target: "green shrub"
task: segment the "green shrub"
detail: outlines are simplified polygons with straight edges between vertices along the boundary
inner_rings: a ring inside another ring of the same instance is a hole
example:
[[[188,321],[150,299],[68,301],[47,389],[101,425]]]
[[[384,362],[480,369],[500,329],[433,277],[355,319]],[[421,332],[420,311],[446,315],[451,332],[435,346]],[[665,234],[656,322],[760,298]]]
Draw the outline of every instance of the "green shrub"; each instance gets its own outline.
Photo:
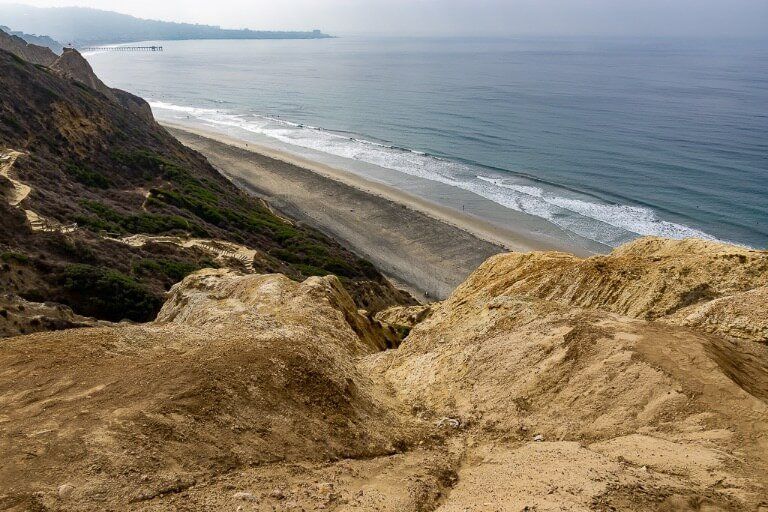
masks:
[[[332,257],[326,247],[304,241],[291,245],[286,248],[276,248],[269,251],[270,255],[295,266],[305,275],[320,275],[334,274],[341,277],[356,277],[359,273],[355,267],[349,263],[337,257]],[[369,271],[374,268],[369,264],[371,268],[366,270]],[[308,274],[304,270],[312,272]]]
[[[60,233],[50,233],[46,238],[47,245],[58,254],[69,260],[75,260],[81,262],[92,262],[96,260],[96,255],[91,245],[81,239],[73,238],[67,235]]]
[[[199,269],[211,266],[206,262],[203,266],[188,262],[167,260],[142,259],[132,264],[132,269],[135,274],[143,276],[156,275],[161,275],[166,277],[172,284],[180,281],[189,274]]]
[[[75,164],[68,164],[65,168],[66,173],[76,181],[90,187],[95,188],[106,189],[110,187],[111,183],[106,177],[99,173],[92,170],[81,167]]]
[[[323,260],[322,264],[322,268],[326,270],[330,273],[334,274],[338,276],[349,277],[355,277],[357,273],[355,269],[351,265],[344,261],[337,258],[333,258],[329,260]]]
[[[141,322],[152,320],[156,315],[162,304],[162,300],[135,280],[113,269],[82,264],[78,264],[65,267],[60,283],[69,294],[76,299],[69,303],[81,313],[112,321],[119,321],[123,319],[128,319]]]
[[[25,60],[18,56],[14,53],[9,53],[10,57],[14,60],[16,64],[26,65],[27,63]]]
[[[136,233],[157,234],[180,230],[193,232],[195,234],[202,234],[207,233],[203,229],[182,217],[173,215],[164,215],[145,213],[130,215],[122,214],[103,204],[96,201],[83,200],[79,204],[95,215],[78,215],[74,217],[75,222],[96,231],[102,230],[117,233]]]
[[[29,263],[29,258],[27,255],[10,251],[12,252],[4,252],[0,254],[0,259],[7,263],[13,262],[21,264],[25,264]]]
[[[393,324],[392,327],[395,331],[400,340],[404,339],[409,335],[411,331],[411,327],[403,325],[395,324]]]
[[[361,270],[362,274],[369,279],[376,280],[380,278],[380,274],[374,265],[370,262],[364,259],[357,259],[357,265]]]
[[[187,210],[203,220],[210,223],[218,226],[222,226],[226,224],[226,215],[214,205],[195,197],[191,197],[175,191],[166,190],[152,189],[151,193],[153,197],[167,204],[175,206],[178,208]]]
[[[6,125],[16,130],[21,130],[22,126],[15,116],[9,114],[3,113],[0,117],[2,120],[2,124]]]
[[[320,268],[305,264],[297,264],[293,266],[303,275],[307,277],[314,276],[324,276],[329,274],[330,272]]]

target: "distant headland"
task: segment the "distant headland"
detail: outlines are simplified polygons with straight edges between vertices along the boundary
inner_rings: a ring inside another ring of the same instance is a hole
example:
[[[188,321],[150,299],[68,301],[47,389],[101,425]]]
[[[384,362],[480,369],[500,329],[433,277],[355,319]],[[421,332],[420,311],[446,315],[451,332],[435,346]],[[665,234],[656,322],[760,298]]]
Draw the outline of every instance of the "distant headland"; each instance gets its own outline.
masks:
[[[122,43],[151,40],[226,39],[320,39],[333,37],[319,30],[303,31],[267,31],[244,29],[225,29],[218,26],[149,20],[109,11],[78,7],[40,8],[16,4],[4,5],[0,17],[0,25],[6,25],[14,30],[34,34],[46,34],[59,41],[77,46],[84,46],[113,43]]]

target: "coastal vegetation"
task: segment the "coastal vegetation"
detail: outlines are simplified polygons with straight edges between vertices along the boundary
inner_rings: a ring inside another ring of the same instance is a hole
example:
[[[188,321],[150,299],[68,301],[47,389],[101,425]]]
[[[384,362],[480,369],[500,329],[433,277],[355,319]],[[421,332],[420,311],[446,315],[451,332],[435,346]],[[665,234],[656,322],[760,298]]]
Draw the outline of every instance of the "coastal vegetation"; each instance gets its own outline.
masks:
[[[78,309],[82,314],[99,317],[107,320],[118,321],[125,318],[137,321],[147,321],[152,319],[161,305],[161,298],[133,278],[113,269],[83,264],[66,265],[60,278],[60,283],[67,296],[67,301],[78,305]]]

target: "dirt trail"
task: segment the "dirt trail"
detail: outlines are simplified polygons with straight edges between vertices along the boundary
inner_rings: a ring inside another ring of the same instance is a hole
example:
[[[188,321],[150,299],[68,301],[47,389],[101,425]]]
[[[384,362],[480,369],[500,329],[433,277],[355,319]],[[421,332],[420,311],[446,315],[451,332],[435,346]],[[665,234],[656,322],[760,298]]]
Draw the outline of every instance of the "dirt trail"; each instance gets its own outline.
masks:
[[[4,177],[10,181],[13,187],[7,202],[12,206],[17,206],[28,196],[32,189],[27,185],[11,177],[11,171],[18,157],[25,154],[14,150],[0,150],[0,176]]]
[[[225,259],[230,258],[238,260],[251,272],[255,271],[254,258],[258,255],[258,251],[235,243],[210,239],[188,239],[171,236],[154,236],[138,234],[120,238],[106,238],[135,247],[140,247],[150,242],[171,244],[186,248],[196,248],[201,249],[218,259]],[[26,199],[33,189],[28,185],[12,177],[13,167],[19,157],[25,153],[9,149],[0,151],[0,175],[8,180],[12,186],[8,200],[9,205],[19,208],[22,201]],[[23,209],[30,227],[34,231],[71,233],[77,229],[76,223],[65,225],[42,216],[29,209]],[[145,205],[141,208],[146,210]]]
[[[108,238],[108,239],[129,245],[133,247],[141,247],[148,243],[159,243],[170,244],[185,248],[198,248],[210,254],[218,259],[225,259],[229,258],[238,260],[251,272],[256,271],[253,262],[259,253],[258,251],[235,243],[218,240],[193,238],[189,239],[173,236],[155,236],[139,234],[118,238]]]
[[[33,189],[28,185],[18,180],[11,177],[13,167],[19,157],[25,154],[11,149],[7,150],[0,150],[0,175],[8,180],[12,186],[8,199],[8,203],[13,207],[21,208],[20,204],[29,196]],[[71,233],[77,228],[76,224],[63,225],[59,222],[48,219],[38,214],[32,210],[23,209],[30,227],[34,231]]]

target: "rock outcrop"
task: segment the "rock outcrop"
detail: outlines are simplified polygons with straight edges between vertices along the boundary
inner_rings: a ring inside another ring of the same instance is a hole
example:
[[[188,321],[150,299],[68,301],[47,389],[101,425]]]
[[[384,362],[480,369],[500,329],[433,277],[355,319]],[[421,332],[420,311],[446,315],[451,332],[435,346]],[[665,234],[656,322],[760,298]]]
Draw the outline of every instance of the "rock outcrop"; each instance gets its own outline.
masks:
[[[312,277],[300,284],[280,274],[244,276],[228,269],[209,269],[194,273],[172,288],[164,305],[157,317],[156,323],[173,323],[186,327],[192,326],[222,331],[245,328],[256,331],[263,329],[263,322],[280,322],[286,330],[290,324],[298,333],[310,328],[314,335],[332,338],[335,332],[349,327],[355,335],[346,342],[345,348],[352,354],[370,353],[397,347],[401,340],[380,322],[360,313],[351,297],[336,276]],[[324,322],[307,323],[307,311],[320,310],[319,317],[326,318]],[[286,332],[286,336],[292,336],[291,332]]]
[[[60,73],[64,76],[75,80],[101,93],[112,101],[137,114],[147,121],[154,123],[154,118],[149,104],[141,98],[122,90],[110,88],[99,79],[86,59],[76,50],[72,48],[64,48],[61,56],[50,65],[51,69]]]
[[[745,261],[727,255],[742,249],[684,241],[641,240],[602,258],[611,278],[586,280],[594,264],[552,253],[509,254],[491,258],[445,301],[430,307],[431,314],[400,308],[377,317],[413,329],[397,350],[389,350],[379,322],[360,312],[336,277],[312,277],[299,284],[280,275],[242,275],[223,269],[198,271],[173,288],[155,323],[36,334],[8,339],[0,345],[0,408],[1,504],[7,509],[86,510],[361,510],[422,511],[617,510],[720,511],[763,510],[768,493],[764,476],[768,467],[768,347],[701,324],[679,325],[670,314],[644,319],[647,311],[666,311],[694,281],[670,281],[670,271],[694,265],[699,276],[708,275],[715,298],[675,309],[710,306],[709,325],[724,317],[745,332],[753,332],[738,300],[720,310],[717,301],[750,293],[749,304],[762,301],[762,282],[761,252],[749,253]],[[535,296],[552,274],[571,297]],[[631,281],[638,280],[665,306],[656,309]],[[627,282],[616,277],[619,257],[628,264]],[[659,288],[653,276],[669,281]],[[517,274],[528,276],[523,287]]]
[[[604,310],[636,318],[688,325],[699,325],[711,332],[719,332],[756,341],[766,342],[764,306],[765,290],[760,290],[768,285],[768,251],[753,250],[721,243],[695,239],[677,241],[652,237],[645,237],[620,247],[609,254],[582,259],[564,252],[503,254],[489,259],[460,289],[462,295],[468,297],[509,296],[550,301],[566,306]],[[710,322],[709,315],[717,315]]]
[[[69,307],[55,303],[44,303],[28,301],[13,294],[5,294],[0,296],[0,338],[20,335],[43,331],[52,331],[95,326],[100,325],[108,325],[108,322],[101,322],[94,319],[75,314]]]
[[[51,69],[59,72],[64,75],[74,79],[87,86],[95,90],[100,92],[109,98],[116,101],[116,99],[111,89],[104,84],[96,75],[92,68],[85,58],[76,50],[72,48],[65,48],[60,57],[50,65]]]

